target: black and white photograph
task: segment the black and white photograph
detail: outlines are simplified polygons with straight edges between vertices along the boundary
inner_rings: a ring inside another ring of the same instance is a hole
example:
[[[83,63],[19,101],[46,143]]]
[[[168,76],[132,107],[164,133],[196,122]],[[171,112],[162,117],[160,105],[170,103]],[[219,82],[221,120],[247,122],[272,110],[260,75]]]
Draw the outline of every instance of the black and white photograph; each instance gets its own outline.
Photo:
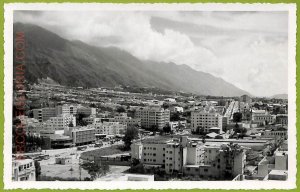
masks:
[[[124,5],[104,4],[81,4],[60,5],[40,4],[11,4],[6,7],[5,32],[5,118],[5,160],[6,181],[9,187],[42,188],[118,189],[137,188],[151,189],[178,188],[255,189],[294,188],[296,179],[296,90],[295,38],[296,29],[295,8],[292,4],[278,5],[255,4],[251,5],[234,4],[213,6],[197,4],[128,4]]]

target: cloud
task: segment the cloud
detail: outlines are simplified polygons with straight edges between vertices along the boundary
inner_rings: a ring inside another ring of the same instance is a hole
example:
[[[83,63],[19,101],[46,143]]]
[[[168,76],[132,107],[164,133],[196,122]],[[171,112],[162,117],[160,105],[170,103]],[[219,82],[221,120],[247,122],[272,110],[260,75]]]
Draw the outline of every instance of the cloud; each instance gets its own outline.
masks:
[[[264,96],[280,93],[287,93],[287,12],[281,12],[180,12],[176,11],[160,12],[156,11],[140,12],[114,12],[110,11],[92,12],[67,12],[49,11],[45,12],[17,11],[14,16],[15,21],[26,22],[39,25],[64,37],[71,40],[80,40],[98,46],[116,46],[129,52],[140,59],[169,62],[188,65],[192,68],[213,74],[255,95]]]

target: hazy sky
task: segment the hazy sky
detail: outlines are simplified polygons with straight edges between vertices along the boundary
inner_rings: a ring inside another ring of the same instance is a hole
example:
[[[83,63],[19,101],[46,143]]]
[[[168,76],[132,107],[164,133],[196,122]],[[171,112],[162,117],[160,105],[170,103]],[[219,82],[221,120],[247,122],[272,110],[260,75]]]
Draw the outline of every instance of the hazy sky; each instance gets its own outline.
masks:
[[[60,35],[65,38],[72,40],[80,40],[98,46],[114,46],[124,49],[140,59],[170,62],[188,65],[196,70],[207,72],[219,77],[256,96],[270,96],[276,94],[287,93],[288,69],[288,12],[214,12],[192,11],[180,12],[176,11],[144,12],[134,12],[130,11],[118,12],[107,11],[91,12],[78,12],[68,11],[62,12],[48,11],[46,12],[15,12],[15,21],[37,24]]]

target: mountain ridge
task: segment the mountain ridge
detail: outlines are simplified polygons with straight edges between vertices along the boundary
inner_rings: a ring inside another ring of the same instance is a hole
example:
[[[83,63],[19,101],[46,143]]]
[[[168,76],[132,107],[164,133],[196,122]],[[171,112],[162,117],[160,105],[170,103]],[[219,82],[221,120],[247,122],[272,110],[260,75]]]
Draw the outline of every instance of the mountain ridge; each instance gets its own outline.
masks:
[[[125,51],[115,47],[101,47],[93,46],[77,40],[71,41],[63,38],[56,34],[36,25],[19,23],[14,23],[14,35],[17,31],[21,31],[25,32],[27,69],[25,77],[30,83],[37,82],[38,79],[49,77],[61,85],[71,86],[96,87],[132,86],[141,87],[155,87],[168,90],[177,91],[181,91],[204,95],[227,96],[238,96],[249,93],[223,80],[208,73],[197,71],[186,65],[178,65],[174,63],[147,61],[143,61],[137,58]]]

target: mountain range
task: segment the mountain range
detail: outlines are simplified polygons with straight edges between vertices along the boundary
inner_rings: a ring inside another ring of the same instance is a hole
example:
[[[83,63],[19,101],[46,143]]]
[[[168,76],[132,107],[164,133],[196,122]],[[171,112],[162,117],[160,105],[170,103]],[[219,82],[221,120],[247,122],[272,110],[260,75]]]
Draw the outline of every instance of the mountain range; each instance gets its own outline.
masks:
[[[271,96],[271,98],[278,99],[288,99],[288,94],[278,94]]]
[[[26,49],[26,72],[25,77],[28,82],[32,83],[36,82],[40,79],[49,77],[59,84],[67,86],[98,87],[133,86],[134,87],[156,87],[161,89],[186,92],[203,95],[226,96],[240,96],[249,93],[219,78],[207,73],[195,70],[186,65],[179,65],[172,63],[149,61],[140,60],[129,53],[116,47],[98,47],[87,44],[80,41],[71,41],[63,38],[56,34],[36,25],[20,23],[14,23],[14,38],[17,31],[22,31],[25,33]]]

